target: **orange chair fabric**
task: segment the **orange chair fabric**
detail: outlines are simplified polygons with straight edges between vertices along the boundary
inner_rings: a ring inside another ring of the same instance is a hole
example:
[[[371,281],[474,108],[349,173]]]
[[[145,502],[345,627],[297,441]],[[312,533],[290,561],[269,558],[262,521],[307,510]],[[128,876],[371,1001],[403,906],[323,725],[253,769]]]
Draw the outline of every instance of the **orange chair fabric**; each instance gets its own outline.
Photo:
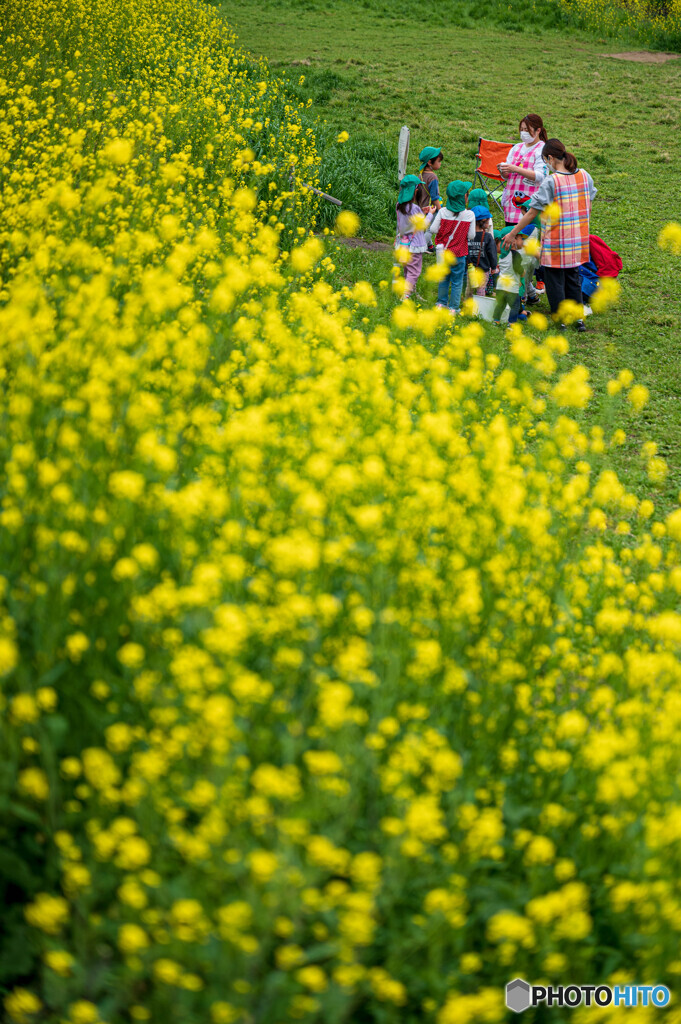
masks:
[[[512,147],[512,144],[479,138],[478,158],[480,163],[477,169],[479,173],[499,181],[504,180],[499,173],[497,165],[505,161]]]

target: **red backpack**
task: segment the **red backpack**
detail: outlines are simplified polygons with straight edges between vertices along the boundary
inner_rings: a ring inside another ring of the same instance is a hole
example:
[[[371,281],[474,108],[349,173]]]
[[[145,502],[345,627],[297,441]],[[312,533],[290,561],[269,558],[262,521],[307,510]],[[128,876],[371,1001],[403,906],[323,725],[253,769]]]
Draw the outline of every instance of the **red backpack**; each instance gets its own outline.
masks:
[[[593,235],[589,235],[590,254],[591,260],[595,263],[599,277],[611,277],[616,278],[623,266],[622,261],[618,254],[611,249],[599,236]]]
[[[440,245],[452,252],[455,256],[459,257],[468,255],[468,238],[469,220],[444,220],[442,217],[435,240],[436,247]]]

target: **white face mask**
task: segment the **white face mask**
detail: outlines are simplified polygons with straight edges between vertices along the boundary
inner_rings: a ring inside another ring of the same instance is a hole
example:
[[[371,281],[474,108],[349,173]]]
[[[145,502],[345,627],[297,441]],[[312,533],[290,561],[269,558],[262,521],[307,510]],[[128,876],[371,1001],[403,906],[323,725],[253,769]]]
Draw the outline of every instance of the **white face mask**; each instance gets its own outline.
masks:
[[[533,142],[533,136],[529,132],[525,131],[520,131],[520,138],[523,144],[527,146]]]

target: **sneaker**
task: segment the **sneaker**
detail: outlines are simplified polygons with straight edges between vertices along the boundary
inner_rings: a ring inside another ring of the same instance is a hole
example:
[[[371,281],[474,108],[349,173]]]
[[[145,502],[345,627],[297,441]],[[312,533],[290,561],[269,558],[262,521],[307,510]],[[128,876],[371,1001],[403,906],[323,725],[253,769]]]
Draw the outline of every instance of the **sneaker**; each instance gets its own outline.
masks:
[[[586,326],[583,320],[581,319],[576,321],[575,326],[578,333],[586,333]]]
[[[593,314],[593,310],[590,306],[585,304],[583,307],[584,316],[587,317]]]
[[[535,287],[535,291],[539,293],[544,293],[545,291],[545,286],[544,282],[540,281],[536,281],[534,287]]]
[[[540,302],[540,296],[536,294],[529,296],[525,299],[525,305],[534,305]]]
[[[502,324],[501,320],[493,320],[493,325],[498,326],[502,326]]]

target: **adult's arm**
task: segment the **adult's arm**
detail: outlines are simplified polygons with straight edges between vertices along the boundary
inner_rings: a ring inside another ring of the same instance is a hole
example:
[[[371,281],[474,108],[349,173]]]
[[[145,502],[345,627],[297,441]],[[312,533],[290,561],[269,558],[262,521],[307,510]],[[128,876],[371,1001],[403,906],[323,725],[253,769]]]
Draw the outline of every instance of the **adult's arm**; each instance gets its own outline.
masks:
[[[510,246],[517,233],[533,221],[537,215],[537,211],[545,210],[554,200],[556,196],[556,192],[555,183],[552,176],[550,175],[544,179],[533,197],[529,202],[529,209],[522,216],[513,229],[504,235],[504,245]]]
[[[509,246],[512,241],[522,229],[533,221],[537,215],[537,211],[541,212],[555,200],[555,185],[553,176],[549,175],[542,182],[537,191],[532,197],[530,201],[530,205],[527,211],[509,234],[504,237],[504,243]]]

